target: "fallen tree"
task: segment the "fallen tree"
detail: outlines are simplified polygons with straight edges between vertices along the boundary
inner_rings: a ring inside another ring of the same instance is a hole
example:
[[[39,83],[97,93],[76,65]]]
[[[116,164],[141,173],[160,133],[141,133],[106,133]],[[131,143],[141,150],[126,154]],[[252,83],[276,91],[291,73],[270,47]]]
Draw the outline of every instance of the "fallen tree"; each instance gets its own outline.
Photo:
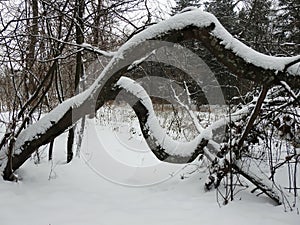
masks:
[[[272,57],[257,52],[238,41],[227,32],[213,15],[199,10],[194,10],[176,15],[168,20],[156,24],[137,34],[120,48],[111,61],[91,87],[84,92],[62,103],[38,121],[22,131],[17,137],[12,136],[0,150],[2,158],[1,167],[3,171],[3,178],[7,180],[15,180],[14,173],[31,155],[37,148],[48,143],[62,133],[83,116],[97,111],[107,101],[115,98],[122,89],[127,89],[121,82],[120,78],[130,70],[132,66],[143,62],[143,59],[153,52],[156,48],[162,47],[168,43],[178,43],[182,41],[195,39],[199,41],[222,63],[233,73],[242,78],[250,80],[268,89],[273,86],[284,83],[293,88],[300,88],[300,75],[299,68],[300,56],[290,57]],[[185,163],[193,160],[201,153],[205,152],[212,131],[197,139],[190,151],[184,144],[177,152],[168,151],[167,146],[158,145],[159,141],[159,136],[148,135],[156,131],[157,124],[147,123],[149,114],[149,108],[145,108],[143,104],[137,99],[139,103],[134,105],[133,108],[138,116],[143,133],[150,148],[159,159],[174,163]],[[276,192],[270,185],[259,179],[254,179],[250,172],[244,171],[236,162],[235,169],[261,189],[265,193],[277,202],[281,202],[280,193]],[[207,157],[213,159],[216,154],[205,153]],[[165,41],[158,44],[153,40]],[[249,123],[249,127],[253,126],[253,121]],[[247,135],[247,128],[243,136]],[[298,101],[300,96],[295,96]],[[253,118],[255,121],[255,112]]]
[[[218,181],[213,180],[211,184],[206,184],[207,187],[214,183],[219,183],[222,178],[230,171],[227,169],[233,169],[238,173],[242,175],[264,193],[272,199],[278,204],[283,202],[281,190],[276,187],[270,180],[264,178],[260,175],[251,170],[251,168],[245,168],[241,160],[237,156],[232,160],[229,159],[230,155],[230,151],[224,154],[221,151],[221,145],[214,141],[220,128],[227,126],[229,122],[233,122],[241,120],[248,115],[262,104],[260,100],[248,105],[227,117],[221,119],[214,122],[206,128],[202,130],[196,138],[189,142],[178,142],[174,140],[166,134],[166,131],[161,128],[153,109],[151,100],[144,89],[138,84],[129,78],[121,77],[117,84],[117,85],[121,90],[125,90],[127,94],[126,99],[133,109],[139,120],[142,133],[148,145],[157,158],[162,161],[172,163],[188,163],[193,161],[201,154],[205,156],[210,162],[218,165],[218,173],[222,172],[222,176],[215,178],[220,180]],[[262,92],[259,99],[262,99],[267,93]]]

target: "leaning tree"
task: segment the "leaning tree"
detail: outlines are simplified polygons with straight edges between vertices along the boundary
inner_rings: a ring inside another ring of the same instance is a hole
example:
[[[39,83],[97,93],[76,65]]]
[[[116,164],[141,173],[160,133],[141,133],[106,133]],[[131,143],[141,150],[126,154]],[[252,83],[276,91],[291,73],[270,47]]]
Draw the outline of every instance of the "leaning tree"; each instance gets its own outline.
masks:
[[[292,91],[300,87],[300,72],[299,68],[300,56],[290,57],[275,57],[262,54],[248,47],[230,35],[213,15],[199,10],[193,10],[180,13],[167,20],[151,26],[135,35],[119,48],[110,62],[98,77],[96,81],[85,91],[63,102],[35,123],[22,131],[16,138],[12,138],[1,146],[1,167],[4,180],[16,180],[14,173],[39,147],[48,143],[61,134],[85,115],[94,113],[108,101],[113,99],[123,90],[126,94],[126,99],[131,105],[139,120],[143,135],[150,149],[159,160],[171,163],[183,163],[192,162],[201,154],[214,164],[218,164],[217,182],[230,171],[240,174],[251,182],[264,193],[278,203],[283,201],[282,192],[277,189],[272,180],[264,179],[250,168],[244,169],[242,161],[242,153],[245,141],[250,132],[257,117],[260,113],[270,90],[279,85],[284,87],[286,91],[292,95],[293,99],[280,105],[281,108],[292,104],[299,104],[299,96]],[[158,48],[182,42],[188,40],[198,40],[220,62],[227,67],[229,71],[239,77],[253,82],[262,87],[259,96],[255,98],[248,104],[235,112],[203,129],[199,129],[199,134],[192,142],[181,143],[174,140],[164,134],[155,116],[150,98],[147,93],[140,85],[124,75],[128,75],[135,65],[141,64]],[[238,137],[235,145],[228,151],[224,151],[221,145],[214,140],[220,128],[226,126],[230,123],[246,118],[246,124]],[[162,134],[167,138],[162,138]]]

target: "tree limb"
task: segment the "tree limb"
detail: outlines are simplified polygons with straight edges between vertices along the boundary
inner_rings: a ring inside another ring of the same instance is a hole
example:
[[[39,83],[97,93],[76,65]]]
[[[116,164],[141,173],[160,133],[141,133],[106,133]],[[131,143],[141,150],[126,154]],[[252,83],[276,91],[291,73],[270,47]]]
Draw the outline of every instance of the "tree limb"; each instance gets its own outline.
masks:
[[[1,164],[6,166],[3,172],[4,179],[10,179],[13,172],[23,164],[38,147],[48,143],[63,132],[84,115],[88,114],[98,109],[107,101],[114,98],[119,92],[115,90],[115,86],[120,77],[126,73],[130,65],[156,49],[171,43],[179,43],[186,40],[197,39],[222,63],[233,73],[238,76],[245,79],[251,80],[258,84],[266,84],[275,85],[280,81],[284,81],[292,87],[300,87],[300,74],[294,74],[288,70],[284,72],[284,65],[296,60],[292,57],[282,58],[270,57],[257,52],[249,48],[241,43],[229,34],[221,25],[215,17],[208,13],[197,10],[193,11],[179,14],[167,20],[152,26],[134,36],[124,45],[119,50],[109,64],[90,88],[84,92],[64,102],[50,112],[42,119],[21,132],[16,142],[14,152],[12,158],[9,162]],[[265,66],[254,60],[256,56],[263,60],[279,62],[273,66],[272,62]],[[158,149],[156,156],[162,159],[168,158]],[[248,49],[252,56],[248,58],[243,52]],[[202,147],[200,146],[191,159],[196,157]],[[155,40],[166,41],[165,42],[151,42]]]

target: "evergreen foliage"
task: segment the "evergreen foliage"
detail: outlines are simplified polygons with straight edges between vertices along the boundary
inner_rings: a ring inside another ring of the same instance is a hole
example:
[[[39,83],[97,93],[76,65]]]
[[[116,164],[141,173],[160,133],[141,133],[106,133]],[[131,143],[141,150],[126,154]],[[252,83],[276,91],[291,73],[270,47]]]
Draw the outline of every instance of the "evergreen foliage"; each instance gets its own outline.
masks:
[[[201,5],[200,1],[202,0],[176,0],[176,6],[172,7],[172,13],[171,11],[172,15],[173,15],[179,12],[185,8],[188,7],[200,7]]]

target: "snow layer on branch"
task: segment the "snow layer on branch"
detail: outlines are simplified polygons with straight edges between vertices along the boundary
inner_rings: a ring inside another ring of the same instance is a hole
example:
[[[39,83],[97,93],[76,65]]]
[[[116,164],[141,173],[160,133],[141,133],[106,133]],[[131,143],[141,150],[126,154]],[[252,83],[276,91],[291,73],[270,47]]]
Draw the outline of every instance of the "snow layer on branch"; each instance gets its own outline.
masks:
[[[208,140],[212,138],[212,133],[210,129],[207,129],[194,139],[189,142],[180,142],[175,140],[168,136],[166,130],[161,127],[153,109],[152,102],[149,96],[143,87],[136,82],[126,77],[121,77],[119,81],[117,82],[117,86],[121,87],[138,98],[148,111],[148,117],[146,125],[149,130],[151,135],[156,139],[161,147],[165,149],[166,153],[171,154],[169,155],[190,156],[194,152],[200,142],[204,138]]]
[[[79,45],[86,49],[94,52],[98,54],[103,55],[107,57],[112,57],[116,54],[115,52],[105,51],[97,48],[97,47],[90,45],[92,44],[85,43],[81,43],[83,44]]]
[[[142,86],[133,80],[129,78],[125,77],[121,77],[117,83],[117,85],[138,98],[148,111],[148,117],[146,125],[150,132],[150,135],[155,138],[158,142],[157,144],[161,146],[169,155],[176,156],[176,155],[184,157],[192,155],[195,151],[203,139],[210,140],[213,138],[213,130],[216,130],[221,127],[228,123],[229,118],[223,118],[213,123],[202,131],[199,135],[189,142],[180,142],[175,140],[168,136],[166,130],[160,126],[159,122],[155,114],[150,97]],[[250,109],[246,107],[233,114],[231,120],[234,121],[238,120],[245,113]]]
[[[198,9],[194,9],[194,10],[181,13],[174,16],[167,20],[161,22],[148,28],[142,32],[136,35],[132,38],[124,45],[120,49],[119,53],[121,53],[128,48],[132,47],[132,46],[147,40],[164,35],[171,30],[179,30],[191,25],[201,28],[207,27],[213,23],[215,24],[215,29],[210,33],[222,41],[221,42],[226,48],[231,50],[247,62],[263,68],[278,71],[283,71],[286,65],[290,63],[300,59],[300,55],[292,57],[278,57],[266,55],[256,51],[241,42],[232,36],[221,24],[215,16],[207,12],[203,12],[202,10]],[[288,68],[288,73],[295,75],[300,75],[300,63],[298,63]],[[119,54],[120,58],[123,55]]]
[[[68,99],[41,118],[40,120],[35,123],[31,125],[23,131],[21,132],[16,141],[15,146],[15,150],[14,154],[20,154],[22,150],[21,147],[24,143],[28,142],[38,137],[43,134],[52,126],[57,123],[68,110],[75,107],[80,105],[88,98],[90,93],[88,92],[84,92],[72,98]]]

